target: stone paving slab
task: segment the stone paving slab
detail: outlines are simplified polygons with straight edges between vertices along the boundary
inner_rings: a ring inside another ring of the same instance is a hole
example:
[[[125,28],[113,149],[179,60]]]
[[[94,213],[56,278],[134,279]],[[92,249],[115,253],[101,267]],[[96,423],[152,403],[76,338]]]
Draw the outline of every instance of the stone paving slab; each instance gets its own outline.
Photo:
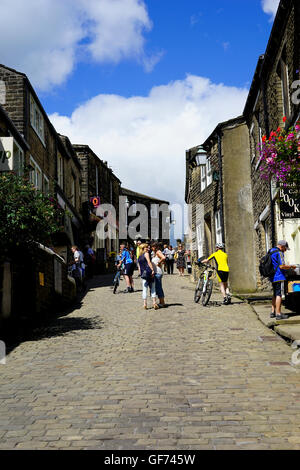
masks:
[[[193,303],[193,285],[186,278],[165,275],[163,281],[168,308],[144,311],[141,296],[141,280],[136,278],[136,293],[124,294],[121,290],[114,296],[106,276],[93,279],[89,291],[78,308],[68,314],[55,319],[47,326],[37,328],[28,340],[23,342],[8,355],[6,365],[0,365],[0,449],[97,449],[101,450],[168,449],[180,450],[203,449],[300,449],[300,368],[291,364],[292,349],[282,340],[267,340],[277,336],[261,323],[249,305],[234,298],[232,306],[221,306],[220,295],[214,292],[208,308]]]
[[[270,314],[271,310],[270,303],[266,304],[252,304],[252,307],[258,316],[259,319],[268,327],[273,327],[277,325],[300,325],[300,315],[296,313],[292,312],[284,307],[282,309],[282,313],[288,314],[290,318],[283,320],[276,320],[276,318],[270,318]]]

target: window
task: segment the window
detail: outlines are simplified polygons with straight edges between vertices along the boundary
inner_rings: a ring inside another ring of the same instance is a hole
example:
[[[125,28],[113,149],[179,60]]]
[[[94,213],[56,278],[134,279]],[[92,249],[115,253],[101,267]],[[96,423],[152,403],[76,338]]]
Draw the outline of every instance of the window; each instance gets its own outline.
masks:
[[[32,168],[32,170],[30,173],[30,181],[36,189],[42,190],[42,172],[40,168],[32,157],[30,157],[30,164]]]
[[[110,181],[110,204],[112,204],[113,200],[113,188],[112,181]]]
[[[49,194],[49,180],[44,174],[44,186],[43,184],[44,190],[44,194],[47,195]]]
[[[206,166],[207,178],[207,186],[209,186],[212,182],[212,176],[211,161],[209,157],[207,160]]]
[[[30,122],[32,126],[40,138],[43,143],[44,143],[44,121],[43,116],[32,96],[30,94]]]
[[[12,136],[8,137],[0,137],[0,171],[12,171],[12,170],[20,176],[24,174],[24,152]]]
[[[251,159],[251,163],[255,160],[256,154],[256,146],[255,142],[254,127],[254,123],[253,121],[250,130],[250,141]]]
[[[206,165],[201,165],[201,192],[205,190],[206,188]]]
[[[290,105],[289,84],[289,78],[288,67],[286,61],[286,52],[285,47],[283,53],[279,62],[279,73],[281,81],[282,96],[283,104],[283,115],[287,117],[289,117],[290,113]]]
[[[202,257],[203,255],[203,227],[200,223],[196,228],[197,242],[198,254],[198,258]]]
[[[265,246],[266,252],[268,252],[270,248],[269,235],[269,225],[266,220],[262,222],[264,230],[265,238]]]
[[[58,153],[57,156],[57,177],[58,185],[62,188],[60,189],[64,189],[64,174],[63,159],[60,153]]]
[[[76,184],[74,176],[72,174],[71,187],[71,193],[70,200],[71,204],[75,207],[76,199]]]
[[[219,209],[215,214],[215,229],[216,243],[222,243],[222,231],[221,216],[221,212]]]

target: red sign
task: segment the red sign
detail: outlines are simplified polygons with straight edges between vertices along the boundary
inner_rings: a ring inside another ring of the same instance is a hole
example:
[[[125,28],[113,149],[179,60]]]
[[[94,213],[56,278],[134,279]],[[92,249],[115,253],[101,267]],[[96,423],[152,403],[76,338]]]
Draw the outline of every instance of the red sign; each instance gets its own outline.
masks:
[[[94,208],[96,208],[100,206],[100,197],[92,197],[91,196],[90,201],[92,204]]]

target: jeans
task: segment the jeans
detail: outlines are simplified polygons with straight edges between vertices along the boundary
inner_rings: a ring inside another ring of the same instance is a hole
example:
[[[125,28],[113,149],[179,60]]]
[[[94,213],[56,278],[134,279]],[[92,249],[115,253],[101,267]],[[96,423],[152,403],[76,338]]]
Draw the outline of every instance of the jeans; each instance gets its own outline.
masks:
[[[162,274],[155,273],[155,286],[156,294],[159,299],[164,298],[164,292],[162,286]]]
[[[168,274],[173,274],[174,265],[174,261],[173,259],[171,260],[172,259],[167,259],[166,261]]]
[[[156,297],[155,283],[153,279],[153,282],[149,283],[148,282],[147,280],[142,279],[143,291],[142,297],[144,301],[145,300],[147,299],[147,292],[148,286],[151,292],[151,297],[154,298]]]

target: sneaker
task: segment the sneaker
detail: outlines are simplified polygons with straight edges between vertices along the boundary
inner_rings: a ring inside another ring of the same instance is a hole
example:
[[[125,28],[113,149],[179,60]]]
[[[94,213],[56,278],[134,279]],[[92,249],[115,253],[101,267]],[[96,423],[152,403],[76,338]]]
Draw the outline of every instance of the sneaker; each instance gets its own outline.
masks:
[[[275,312],[271,312],[270,314],[270,318],[275,318],[276,314],[275,316]]]
[[[276,315],[276,320],[288,319],[289,317],[288,315],[284,314],[279,314],[281,315]]]

